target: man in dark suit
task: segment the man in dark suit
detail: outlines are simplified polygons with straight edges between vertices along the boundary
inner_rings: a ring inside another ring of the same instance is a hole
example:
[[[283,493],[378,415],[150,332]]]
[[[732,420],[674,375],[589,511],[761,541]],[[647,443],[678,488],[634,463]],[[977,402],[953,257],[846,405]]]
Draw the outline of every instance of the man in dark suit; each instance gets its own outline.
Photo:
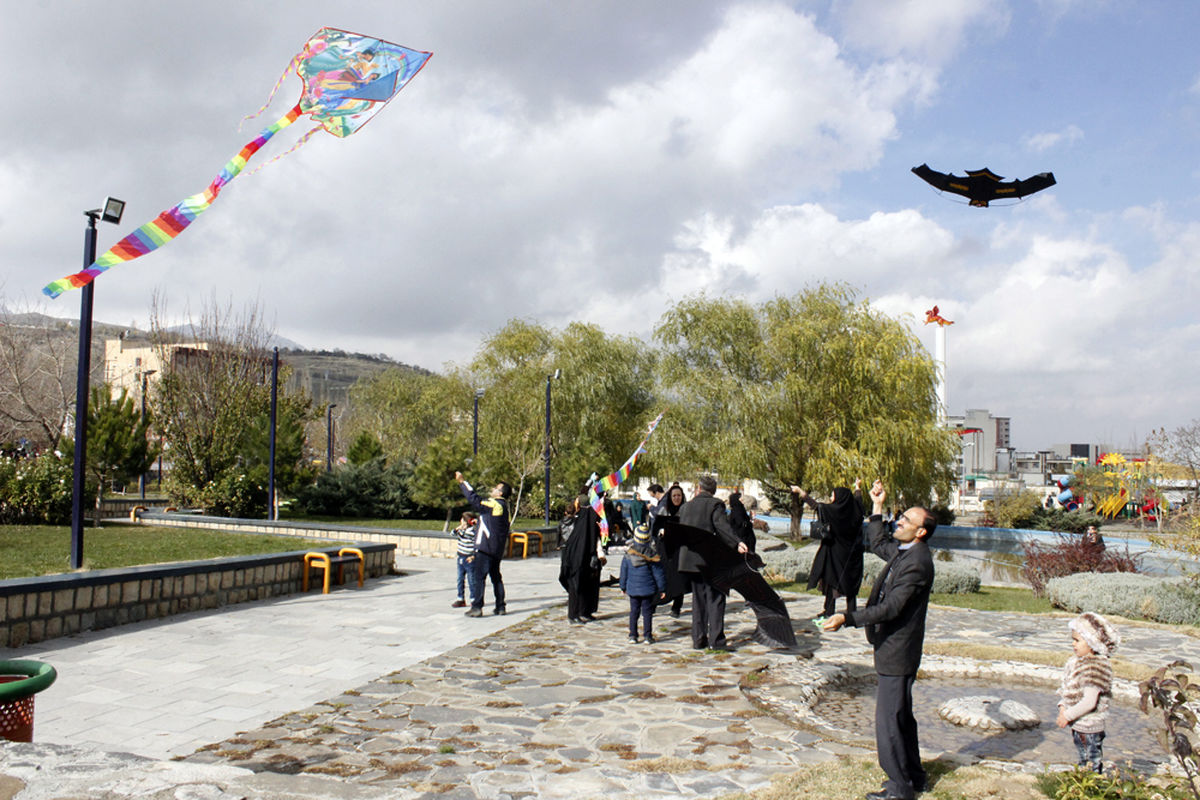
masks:
[[[911,507],[898,518],[893,532],[882,519],[886,494],[882,482],[877,480],[870,491],[873,507],[868,528],[872,551],[888,563],[871,590],[865,609],[830,616],[823,627],[834,632],[844,625],[866,628],[867,640],[873,644],[878,686],[875,726],[878,760],[887,778],[881,791],[866,794],[867,800],[910,800],[926,789],[926,775],[920,761],[917,725],[912,713],[912,689],[921,659],[928,602],[934,576],[933,560],[927,542],[937,523],[925,508]]]
[[[692,636],[694,649],[727,649],[723,627],[726,602],[726,595],[706,581],[702,573],[709,566],[701,555],[684,545],[678,551],[678,571],[691,579],[692,593]],[[715,497],[716,481],[710,474],[699,477],[697,492],[691,500],[684,503],[679,512],[680,523],[709,532],[740,553],[748,552],[747,545],[737,537],[728,520],[724,503]]]

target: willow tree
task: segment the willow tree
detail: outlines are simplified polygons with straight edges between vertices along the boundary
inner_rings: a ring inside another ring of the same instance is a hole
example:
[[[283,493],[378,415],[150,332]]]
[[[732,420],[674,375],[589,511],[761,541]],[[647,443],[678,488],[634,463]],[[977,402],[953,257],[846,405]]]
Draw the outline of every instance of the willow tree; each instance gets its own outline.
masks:
[[[479,454],[467,471],[472,479],[491,484],[502,479],[511,483],[520,497],[544,487],[546,439],[545,404],[547,381],[551,389],[551,503],[556,508],[579,491],[590,472],[605,472],[621,465],[638,442],[652,414],[652,357],[643,343],[633,338],[608,335],[594,325],[573,322],[560,331],[515,319],[484,341],[472,362],[455,375],[462,385],[483,389],[479,417]],[[470,425],[469,406],[464,406],[466,421]]]
[[[654,333],[664,349],[660,353],[662,391],[672,404],[672,425],[664,427],[659,448],[663,458],[682,470],[714,470],[730,480],[757,477],[776,496],[792,483],[820,493],[859,479],[882,478],[897,502],[929,504],[934,496],[946,497],[952,482],[956,443],[954,435],[938,427],[935,415],[935,365],[906,325],[861,301],[844,284],[823,284],[755,306],[743,300],[692,296],[666,311]],[[793,503],[794,523],[800,508]]]

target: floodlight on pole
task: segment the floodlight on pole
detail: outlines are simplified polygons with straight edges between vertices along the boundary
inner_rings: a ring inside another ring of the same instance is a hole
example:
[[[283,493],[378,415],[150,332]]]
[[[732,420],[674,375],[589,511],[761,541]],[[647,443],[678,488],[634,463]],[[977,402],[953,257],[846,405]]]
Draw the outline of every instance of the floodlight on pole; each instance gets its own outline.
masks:
[[[332,410],[338,405],[330,403],[327,408],[327,472],[332,472],[333,456],[334,438]]]
[[[88,400],[91,360],[92,316],[94,300],[94,280],[82,286],[77,369],[76,404],[74,434],[75,438],[73,470],[70,562],[72,570],[83,567],[83,504],[85,488]],[[109,197],[102,208],[83,212],[88,220],[85,230],[83,265],[85,269],[92,266],[96,258],[96,222],[101,219],[114,224],[119,224],[126,202]]]
[[[477,388],[474,393],[473,424],[473,458],[477,457],[478,451],[479,404],[479,402],[486,391],[482,388]]]

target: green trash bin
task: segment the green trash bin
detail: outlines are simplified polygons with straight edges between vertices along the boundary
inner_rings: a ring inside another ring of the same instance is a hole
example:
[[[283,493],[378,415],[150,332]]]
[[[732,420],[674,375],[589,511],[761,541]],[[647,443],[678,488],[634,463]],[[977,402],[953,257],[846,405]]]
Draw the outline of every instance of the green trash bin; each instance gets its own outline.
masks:
[[[31,660],[2,660],[0,664],[0,736],[11,741],[31,742],[33,734],[34,704],[34,695],[52,685],[57,676],[56,670],[47,663]]]

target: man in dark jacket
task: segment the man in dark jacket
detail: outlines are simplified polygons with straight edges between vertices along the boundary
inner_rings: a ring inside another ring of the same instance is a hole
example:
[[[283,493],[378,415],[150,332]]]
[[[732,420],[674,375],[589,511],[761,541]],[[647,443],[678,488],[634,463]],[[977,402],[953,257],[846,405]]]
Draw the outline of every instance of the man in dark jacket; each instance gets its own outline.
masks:
[[[727,596],[706,581],[702,573],[708,565],[700,554],[684,545],[678,551],[678,571],[690,577],[692,582],[692,636],[694,649],[727,649],[723,627]],[[748,546],[738,538],[729,523],[724,504],[715,497],[716,481],[710,474],[699,477],[697,492],[691,500],[683,504],[679,512],[679,521],[683,524],[709,532],[720,539],[729,547],[742,554],[748,553]]]
[[[499,567],[509,540],[509,518],[507,501],[511,494],[511,485],[501,481],[491,490],[489,499],[481,499],[459,471],[454,475],[463,494],[480,517],[472,565],[471,582],[471,608],[466,612],[466,616],[481,617],[487,578],[491,579],[495,601],[494,614],[501,615],[506,613],[505,591]]]
[[[872,551],[888,563],[872,587],[865,609],[830,616],[824,626],[825,630],[836,631],[845,624],[866,628],[867,640],[873,644],[878,683],[875,727],[878,759],[887,778],[881,791],[866,794],[869,800],[910,800],[926,789],[926,775],[920,761],[917,725],[912,713],[912,688],[920,664],[928,603],[934,576],[934,564],[927,542],[937,523],[925,508],[912,507],[897,518],[895,531],[891,532],[882,518],[886,493],[881,482],[877,480],[870,491],[873,508],[868,529]]]

